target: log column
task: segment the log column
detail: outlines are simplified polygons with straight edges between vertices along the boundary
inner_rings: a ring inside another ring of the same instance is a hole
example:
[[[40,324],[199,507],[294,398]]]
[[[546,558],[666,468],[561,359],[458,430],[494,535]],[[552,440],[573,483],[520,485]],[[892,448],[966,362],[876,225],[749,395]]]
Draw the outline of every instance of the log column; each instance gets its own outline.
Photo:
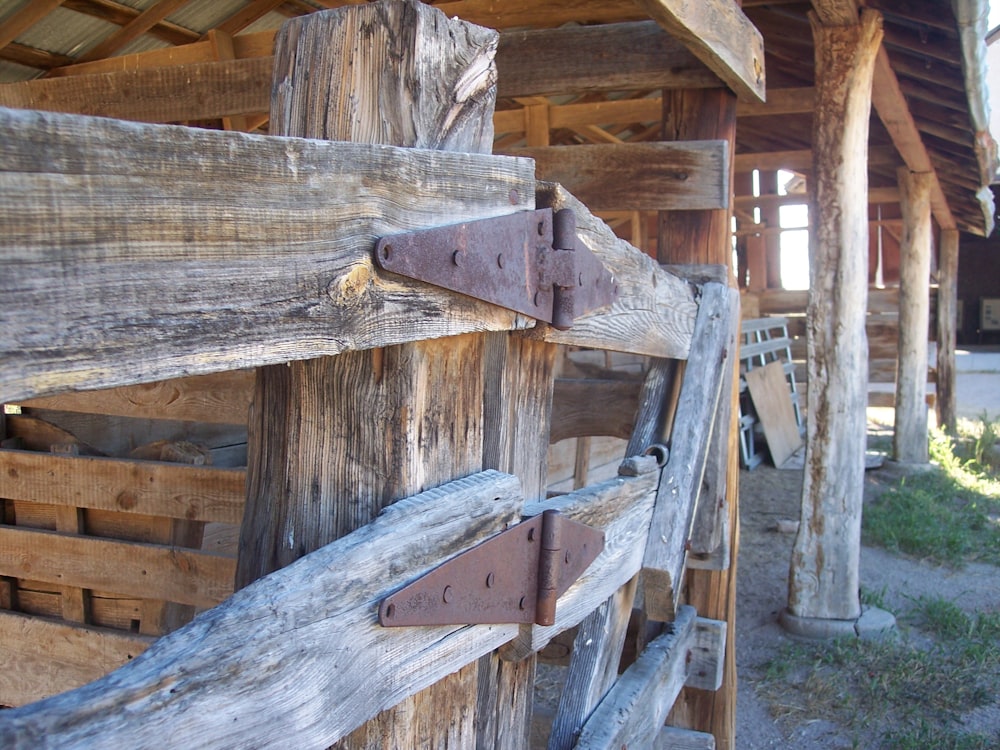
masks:
[[[959,250],[959,231],[955,229],[943,229],[940,236],[937,308],[937,358],[936,405],[938,426],[952,434],[956,431],[957,412],[956,397],[956,371],[957,281]]]
[[[486,336],[470,334],[259,369],[250,423],[247,509],[241,533],[237,581],[238,588],[368,523],[389,503],[483,468]],[[307,16],[285,23],[276,40],[270,129],[275,134],[489,154],[492,149],[496,32],[446,18],[441,12],[415,0],[370,3]],[[476,741],[477,664],[472,664],[360,727],[337,747],[473,747]]]
[[[897,174],[900,189],[903,224],[900,265],[899,325],[893,450],[893,460],[904,463],[928,463],[928,412],[926,404],[926,386],[928,361],[929,283],[931,247],[931,225],[930,196],[933,179],[932,173],[915,173],[904,167]]]
[[[810,292],[807,312],[808,432],[800,526],[791,558],[788,608],[782,619],[786,628],[820,636],[841,633],[827,631],[824,621],[840,621],[849,633],[860,614],[859,589],[860,534],[866,430],[868,348],[865,331],[868,261],[867,154],[874,63],[882,37],[882,16],[866,9],[857,24],[825,26],[815,14],[810,15],[815,47],[816,105],[813,130],[814,178],[810,248]]]

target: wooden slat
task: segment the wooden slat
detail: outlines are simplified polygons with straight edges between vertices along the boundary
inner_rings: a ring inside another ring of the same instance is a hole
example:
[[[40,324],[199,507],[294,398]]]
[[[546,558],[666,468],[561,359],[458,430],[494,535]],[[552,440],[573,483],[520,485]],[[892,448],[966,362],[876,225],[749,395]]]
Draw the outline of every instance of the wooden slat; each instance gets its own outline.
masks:
[[[501,36],[497,53],[498,97],[511,97],[541,95],[576,94],[592,91],[621,91],[646,89],[715,87],[721,85],[718,78],[680,43],[652,21],[505,32]]]
[[[559,183],[593,211],[634,210],[681,210],[722,208],[728,205],[729,191],[727,145],[722,141],[695,141],[680,143],[643,143],[537,147],[508,149],[506,153],[535,159],[537,178]]]
[[[245,470],[229,469],[134,460],[52,455],[38,452],[0,450],[0,497],[45,504],[70,506],[210,522],[239,523],[242,515],[244,500]]]
[[[617,750],[623,747],[651,747],[690,671],[687,646],[693,635],[696,614],[693,607],[681,606],[671,632],[655,639],[621,677],[584,726],[576,747],[580,750]]]
[[[42,699],[59,692],[80,686],[99,678],[136,657],[153,642],[153,638],[102,628],[84,627],[11,612],[0,611],[0,661],[5,666],[0,672],[0,705],[18,706]]]
[[[611,306],[577,318],[569,331],[559,331],[546,325],[526,335],[557,343],[669,358],[687,358],[697,307],[691,286],[681,279],[660,269],[653,259],[615,236],[607,224],[593,216],[585,206],[559,185],[541,185],[537,201],[539,207],[570,208],[575,212],[579,240],[594,253],[614,275],[618,289],[618,298]]]
[[[22,401],[20,405],[33,408],[161,420],[173,420],[220,424],[246,425],[254,378],[253,370],[239,370],[155,382],[94,391],[76,392]]]
[[[211,608],[231,593],[235,565],[233,559],[169,546],[129,543],[91,537],[68,536],[53,532],[29,530],[16,527],[0,527],[0,575],[31,578],[52,583],[117,592],[130,596],[163,600]]]
[[[153,646],[114,674],[79,690],[16,710],[0,712],[0,745],[11,750],[53,748],[79,745],[161,749],[164,736],[177,746],[232,748],[269,745],[327,747],[373,714],[499,646],[515,634],[516,626],[454,626],[387,629],[379,626],[374,615],[379,600],[402,585],[503,528],[521,509],[517,479],[497,472],[483,472],[392,505],[376,521],[256,583]]]
[[[779,360],[768,364],[762,368],[755,368],[746,372],[745,378],[755,409],[763,428],[765,437],[775,467],[781,467],[802,444],[802,439],[797,426],[792,406],[791,395],[783,364]]]
[[[731,367],[730,353],[735,354],[735,326],[731,323],[739,313],[738,292],[720,284],[711,283],[704,285],[691,351],[682,383],[670,438],[670,454],[659,488],[643,564],[645,607],[650,618],[665,621],[671,620],[680,594],[685,554],[706,465],[710,436],[726,368]]]
[[[0,299],[7,314],[1,336],[0,401],[13,401],[72,388],[97,388],[254,366],[470,331],[508,329],[531,325],[531,320],[470,298],[376,272],[371,254],[376,237],[412,229],[509,213],[534,202],[531,162],[500,157],[170,128],[0,109],[0,230],[6,239],[0,254]]]
[[[637,4],[644,9],[673,36],[681,41],[728,85],[742,100],[765,100],[764,43],[760,33],[743,13],[735,0],[704,0],[698,4],[680,0],[639,0]]]

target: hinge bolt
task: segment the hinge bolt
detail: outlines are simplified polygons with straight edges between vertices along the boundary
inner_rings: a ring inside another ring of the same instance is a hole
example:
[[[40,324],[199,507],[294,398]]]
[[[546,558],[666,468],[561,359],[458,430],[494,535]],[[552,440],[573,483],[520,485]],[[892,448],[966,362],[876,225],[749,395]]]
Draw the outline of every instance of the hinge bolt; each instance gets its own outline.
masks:
[[[503,254],[502,253],[497,255],[497,264],[500,269],[504,268],[505,263]]]
[[[452,257],[453,262],[456,266],[460,266],[462,262],[462,257],[461,250],[455,250]]]
[[[451,586],[446,586],[443,593],[443,601],[446,603],[450,603],[453,597],[453,591]]]
[[[487,575],[486,584],[488,588],[492,588],[495,583],[495,576],[492,572]]]

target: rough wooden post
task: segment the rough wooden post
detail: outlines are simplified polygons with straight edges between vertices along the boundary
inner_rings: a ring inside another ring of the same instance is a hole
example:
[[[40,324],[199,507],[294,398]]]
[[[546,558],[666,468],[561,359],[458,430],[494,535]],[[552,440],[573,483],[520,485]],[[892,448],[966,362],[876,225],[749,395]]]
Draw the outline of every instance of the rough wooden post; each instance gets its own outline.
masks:
[[[860,616],[859,587],[860,529],[866,432],[868,350],[865,330],[868,260],[867,151],[874,61],[882,38],[882,16],[876,12],[864,10],[857,25],[825,26],[815,15],[811,16],[816,62],[816,106],[813,129],[814,181],[810,246],[810,292],[807,312],[808,432],[800,527],[791,558],[788,609],[782,620],[787,628],[809,630],[810,624],[832,620],[852,623]]]
[[[468,335],[260,369],[250,424],[247,509],[241,534],[237,586],[244,585],[373,520],[386,504],[482,468],[485,337]],[[471,152],[491,152],[496,73],[493,62],[497,33],[453,19],[415,0],[358,5],[288,21],[276,38],[270,132],[275,134]],[[476,663],[369,722],[339,744],[345,747],[470,747],[475,743]]]
[[[893,451],[894,460],[905,463],[928,463],[928,412],[926,404],[926,389],[928,362],[929,284],[931,245],[931,227],[930,194],[933,177],[932,173],[914,173],[903,167],[897,172],[900,189],[903,226],[900,265],[899,325]]]
[[[731,407],[724,496],[728,505],[731,559],[729,570],[689,570],[687,574],[688,603],[694,606],[702,617],[728,621],[723,685],[717,692],[686,688],[678,702],[675,722],[713,734],[720,750],[735,747],[736,694],[735,627],[736,558],[738,546],[738,448],[737,409]],[[661,212],[658,219],[657,257],[661,263],[732,265],[730,210]],[[736,96],[724,89],[663,91],[663,116],[664,138],[670,140],[722,139],[729,141],[731,186],[735,149],[736,115]],[[740,362],[736,351],[730,355],[735,367]],[[735,390],[728,397],[735,400],[738,396]],[[730,276],[731,285],[736,277]]]
[[[943,229],[941,233],[939,250],[937,308],[937,352],[936,405],[938,426],[951,433],[955,434],[957,417],[956,394],[956,373],[957,281],[959,250],[959,231],[955,229]]]

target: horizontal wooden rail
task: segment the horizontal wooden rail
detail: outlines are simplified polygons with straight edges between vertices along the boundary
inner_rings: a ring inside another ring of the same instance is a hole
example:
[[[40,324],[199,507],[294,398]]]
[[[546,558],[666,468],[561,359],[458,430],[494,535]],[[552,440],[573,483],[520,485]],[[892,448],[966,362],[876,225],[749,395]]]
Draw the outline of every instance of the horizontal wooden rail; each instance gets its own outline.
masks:
[[[555,381],[553,396],[551,425],[549,439],[551,443],[574,437],[605,436],[627,439],[633,432],[641,382],[629,380],[579,379],[560,378]]]
[[[237,524],[241,522],[245,500],[245,470],[135,460],[56,455],[38,452],[5,450],[0,452],[0,497],[46,504],[88,508],[198,521]]]

